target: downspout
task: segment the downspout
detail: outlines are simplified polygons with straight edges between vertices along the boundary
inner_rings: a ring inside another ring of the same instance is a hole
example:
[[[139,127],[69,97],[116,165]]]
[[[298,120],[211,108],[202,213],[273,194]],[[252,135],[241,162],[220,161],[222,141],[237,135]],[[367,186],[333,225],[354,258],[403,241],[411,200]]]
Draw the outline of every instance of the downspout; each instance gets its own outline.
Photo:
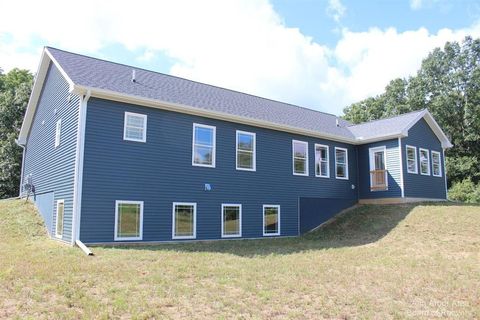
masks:
[[[19,196],[17,197],[21,198],[22,196],[23,183],[24,175],[24,167],[26,148],[25,150],[25,145],[21,145],[18,141],[19,140],[15,139],[16,144],[22,148],[23,149],[22,154],[22,158],[21,173],[19,191]]]
[[[400,181],[401,193],[401,197],[403,198],[405,197],[404,186],[404,179],[403,160],[403,150],[401,142],[401,137],[398,137],[399,155],[400,173]]]
[[[74,189],[73,214],[72,221],[72,231],[71,244],[75,245],[79,239],[80,232],[81,212],[82,183],[83,181],[83,166],[84,146],[86,119],[87,103],[91,95],[91,90],[87,90],[85,94],[80,96],[79,113],[79,117],[77,131],[77,142],[75,166]]]
[[[443,162],[443,170],[445,185],[445,199],[448,200],[448,193],[447,178],[446,163],[445,152],[445,148],[442,148]]]

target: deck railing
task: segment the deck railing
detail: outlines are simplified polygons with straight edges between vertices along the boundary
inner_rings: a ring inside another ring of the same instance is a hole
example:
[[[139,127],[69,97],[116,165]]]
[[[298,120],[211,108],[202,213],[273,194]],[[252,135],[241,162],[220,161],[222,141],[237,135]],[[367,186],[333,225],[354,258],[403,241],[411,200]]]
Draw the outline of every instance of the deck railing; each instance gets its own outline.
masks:
[[[386,190],[388,189],[387,184],[387,170],[372,170],[371,172],[370,170],[371,180],[371,190],[374,191],[379,191]]]

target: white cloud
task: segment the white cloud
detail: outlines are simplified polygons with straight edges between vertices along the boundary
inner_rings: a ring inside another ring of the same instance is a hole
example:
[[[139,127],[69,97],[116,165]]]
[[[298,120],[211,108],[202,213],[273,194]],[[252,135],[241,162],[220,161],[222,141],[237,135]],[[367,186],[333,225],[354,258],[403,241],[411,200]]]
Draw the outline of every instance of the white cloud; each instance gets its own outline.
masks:
[[[156,54],[161,53],[174,62],[170,72],[176,75],[241,91],[339,114],[344,106],[382,91],[389,80],[414,74],[429,51],[449,40],[461,40],[467,33],[480,37],[480,24],[461,30],[445,29],[433,34],[424,28],[400,33],[394,29],[381,30],[374,28],[364,32],[354,32],[344,29],[336,46],[332,49],[316,42],[296,29],[287,27],[268,1],[264,0],[145,1],[141,4],[125,0],[103,1],[86,0],[82,2],[82,8],[95,8],[95,10],[81,10],[72,20],[72,13],[65,1],[48,0],[29,2],[19,0],[2,3],[2,10],[12,13],[0,18],[0,66],[7,70],[15,66],[29,68],[35,72],[40,56],[40,46],[27,50],[34,43],[43,43],[76,52],[98,55],[100,49],[111,45],[122,46],[136,52],[142,52],[137,61],[153,63]],[[33,21],[29,23],[17,24],[18,17],[16,12],[22,12],[22,21]],[[114,56],[103,56],[107,59],[120,60]],[[53,7],[66,9],[62,11],[49,9]],[[28,5],[30,10],[22,10]]]
[[[411,9],[416,10],[417,10],[421,9],[422,5],[422,0],[410,0],[410,5]]]
[[[327,9],[327,13],[333,18],[336,23],[340,22],[340,20],[344,15],[346,11],[346,7],[342,4],[340,0],[329,0],[328,3]]]

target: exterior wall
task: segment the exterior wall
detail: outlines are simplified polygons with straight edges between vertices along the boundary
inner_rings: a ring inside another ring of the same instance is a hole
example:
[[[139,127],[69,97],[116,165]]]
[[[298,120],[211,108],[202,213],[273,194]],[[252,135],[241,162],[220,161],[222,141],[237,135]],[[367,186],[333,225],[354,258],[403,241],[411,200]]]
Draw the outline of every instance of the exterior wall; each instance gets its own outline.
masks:
[[[143,241],[172,241],[172,202],[197,202],[197,239],[217,239],[221,237],[221,203],[242,203],[242,237],[247,238],[262,237],[263,223],[262,204],[277,204],[281,206],[281,236],[299,235],[299,197],[347,199],[357,201],[357,190],[350,187],[357,182],[356,169],[356,150],[354,146],[272,130],[156,109],[92,98],[88,101],[85,140],[80,238],[85,243],[114,242],[115,200],[129,200],[144,201]],[[197,123],[216,126],[216,168],[192,167],[192,137],[193,123]],[[256,172],[236,171],[235,166],[235,153],[236,129],[256,133]],[[147,114],[147,143],[123,141],[124,115],[125,111]],[[292,175],[292,139],[307,141],[309,145],[309,177]],[[315,178],[314,157],[314,143],[330,145],[330,178]],[[348,147],[349,171],[349,180],[335,179],[334,146]],[[213,190],[205,191],[205,183],[211,184]]]
[[[68,84],[55,66],[51,64],[49,68],[26,144],[23,168],[24,179],[31,174],[33,183],[35,187],[38,201],[37,206],[45,220],[49,231],[55,230],[56,216],[56,201],[62,198],[65,202],[64,215],[64,231],[62,240],[70,241],[72,232],[73,191],[74,187],[74,173],[79,102],[78,97],[74,96],[68,101],[69,91]],[[56,122],[61,118],[61,141],[59,146],[55,148],[55,138]],[[46,203],[50,201],[48,193],[53,193],[53,211]]]
[[[398,138],[389,140],[358,146],[359,194],[359,199],[386,198],[401,197],[401,180],[400,159],[398,143]],[[386,167],[388,174],[388,190],[382,191],[370,191],[370,162],[369,149],[371,148],[385,146],[386,148]]]
[[[444,165],[444,161],[441,144],[436,136],[424,119],[420,119],[408,132],[408,137],[406,137],[401,140],[402,148],[405,195],[407,197],[423,198],[442,199],[446,199],[446,193]],[[408,173],[407,169],[406,152],[406,145],[409,145],[417,147],[417,160],[418,174]],[[429,150],[430,158],[430,176],[420,175],[419,148],[424,148]],[[431,150],[440,152],[441,155],[442,177],[436,177],[432,175],[432,167]]]
[[[314,229],[334,216],[345,209],[353,207],[357,203],[357,199],[354,198],[338,200],[340,199],[318,198],[308,198],[300,197],[300,232],[304,233]]]

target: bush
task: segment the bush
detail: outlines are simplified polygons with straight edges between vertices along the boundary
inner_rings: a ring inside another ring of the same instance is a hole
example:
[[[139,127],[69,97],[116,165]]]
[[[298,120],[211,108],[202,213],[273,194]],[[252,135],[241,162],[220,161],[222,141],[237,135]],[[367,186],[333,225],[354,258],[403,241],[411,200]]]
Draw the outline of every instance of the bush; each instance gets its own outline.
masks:
[[[450,200],[459,201],[467,203],[480,203],[480,182],[477,186],[472,182],[470,178],[466,178],[462,182],[456,183],[449,189],[448,195]]]

